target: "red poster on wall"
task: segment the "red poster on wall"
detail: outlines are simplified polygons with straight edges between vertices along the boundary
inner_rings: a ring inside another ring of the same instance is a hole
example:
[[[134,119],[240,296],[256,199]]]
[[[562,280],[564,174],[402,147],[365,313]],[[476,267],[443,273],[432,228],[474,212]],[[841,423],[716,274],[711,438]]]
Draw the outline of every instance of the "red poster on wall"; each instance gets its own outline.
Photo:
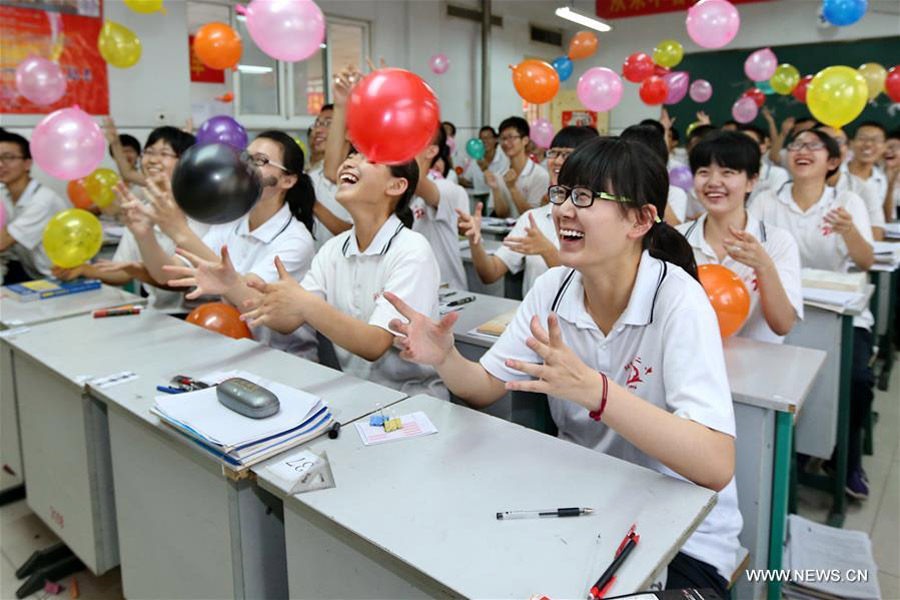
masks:
[[[77,104],[90,114],[104,115],[109,113],[109,96],[107,66],[96,46],[102,23],[102,9],[101,0],[75,2],[17,0],[14,6],[0,3],[0,113],[41,114]],[[67,79],[66,94],[52,106],[41,106],[33,104],[18,94],[15,83],[15,70],[18,64],[31,54],[58,61]]]
[[[685,10],[700,0],[595,0],[596,12],[597,16],[608,19],[631,17]],[[732,4],[768,1],[769,0],[730,0]]]
[[[597,127],[597,111],[582,110],[580,111],[562,111],[561,116],[561,122],[563,127],[570,126],[587,126],[595,128]]]
[[[194,35],[189,35],[189,39],[190,67],[190,81],[202,83],[225,83],[225,76],[224,71],[210,68],[203,64],[196,55],[193,48]]]

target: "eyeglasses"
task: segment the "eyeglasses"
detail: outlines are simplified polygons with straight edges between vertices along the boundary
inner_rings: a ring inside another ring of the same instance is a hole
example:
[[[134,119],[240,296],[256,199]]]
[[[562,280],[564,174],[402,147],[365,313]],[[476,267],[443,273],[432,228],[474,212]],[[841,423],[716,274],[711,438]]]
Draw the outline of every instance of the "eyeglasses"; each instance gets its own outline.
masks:
[[[168,151],[160,151],[145,149],[143,152],[142,157],[149,158],[155,157],[162,158],[166,158],[177,159],[178,155],[172,152]]]
[[[10,155],[4,154],[6,155],[0,155],[0,163],[8,163],[12,162],[16,160],[21,160],[26,158],[20,155]]]
[[[552,160],[559,158],[566,159],[575,151],[571,149],[559,150],[552,149],[547,151],[545,155],[547,159]]]
[[[873,144],[884,143],[884,138],[880,137],[870,136],[859,136],[854,138],[854,141],[863,144],[869,143]]]
[[[501,136],[499,139],[501,143],[504,143],[519,139],[520,139],[524,136],[516,135],[508,135],[506,136]]]
[[[332,119],[328,118],[329,119],[318,119],[313,123],[313,128],[322,128],[326,129],[330,127]]]
[[[578,187],[572,188],[562,185],[555,185],[548,188],[548,198],[550,203],[558,205],[564,204],[567,199],[571,199],[573,204],[577,207],[582,208],[586,208],[591,206],[597,198],[604,200],[625,204],[633,202],[629,199],[604,192],[598,192],[586,187]]]
[[[821,141],[803,142],[799,142],[795,141],[787,145],[787,150],[794,152],[799,151],[805,149],[809,151],[814,152],[825,148],[825,144]]]
[[[289,172],[287,168],[283,165],[270,159],[270,158],[263,154],[258,154],[250,155],[244,152],[243,156],[244,160],[249,162],[253,165],[260,168],[270,164],[286,172]]]

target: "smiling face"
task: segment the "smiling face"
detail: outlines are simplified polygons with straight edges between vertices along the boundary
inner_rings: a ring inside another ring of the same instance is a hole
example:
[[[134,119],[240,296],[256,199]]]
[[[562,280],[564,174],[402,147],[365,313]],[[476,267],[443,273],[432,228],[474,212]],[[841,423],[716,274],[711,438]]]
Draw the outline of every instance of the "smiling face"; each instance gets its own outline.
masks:
[[[497,143],[497,139],[491,130],[485,130],[479,133],[479,138],[482,142],[485,147],[486,153],[490,154],[496,147]]]
[[[11,184],[29,175],[32,163],[32,159],[26,159],[19,144],[12,142],[0,142],[0,183],[7,184]]]
[[[355,153],[349,156],[341,165],[338,171],[338,186],[336,194],[337,201],[352,213],[354,209],[366,206],[374,207],[379,204],[384,204],[385,197],[399,199],[408,187],[408,183],[406,179],[393,176],[389,166],[370,162],[361,154]]]
[[[838,143],[840,150],[840,159],[842,163],[846,160],[849,149],[847,134],[841,129],[835,128],[828,126],[821,126],[819,129],[827,134]]]
[[[153,179],[159,178],[164,176],[171,179],[178,162],[178,156],[169,143],[162,139],[160,139],[150,146],[145,147],[142,157],[141,164],[141,170],[146,177]]]
[[[284,165],[284,152],[281,144],[271,139],[263,137],[258,137],[249,144],[246,151],[249,156],[260,161],[264,158],[267,164],[256,167],[259,172],[260,178],[264,185],[260,201],[273,197],[292,187],[297,182],[297,176],[288,172],[279,165]]]
[[[751,193],[757,178],[749,179],[746,172],[720,166],[714,160],[710,165],[698,168],[694,174],[694,189],[698,199],[706,210],[712,215],[724,215],[743,209],[747,194]]]
[[[557,185],[559,173],[566,159],[574,152],[574,148],[558,147],[551,147],[547,153],[547,161],[550,178],[550,185]]]
[[[900,168],[900,139],[894,138],[889,138],[885,145],[884,159],[885,163],[888,168],[896,169]]]
[[[864,125],[858,128],[850,144],[854,154],[854,160],[860,163],[868,165],[872,165],[880,160],[885,148],[885,133],[878,127]]]
[[[838,167],[840,163],[840,157],[829,158],[828,151],[821,139],[811,131],[805,131],[798,136],[787,146],[788,154],[787,161],[788,169],[793,179],[798,180],[825,180],[828,172]]]
[[[529,142],[529,137],[520,135],[517,129],[508,127],[500,133],[499,139],[503,152],[510,158],[517,156],[525,152]]]
[[[324,153],[333,113],[333,109],[327,109],[320,112],[312,128],[310,137],[311,151],[314,153]]]

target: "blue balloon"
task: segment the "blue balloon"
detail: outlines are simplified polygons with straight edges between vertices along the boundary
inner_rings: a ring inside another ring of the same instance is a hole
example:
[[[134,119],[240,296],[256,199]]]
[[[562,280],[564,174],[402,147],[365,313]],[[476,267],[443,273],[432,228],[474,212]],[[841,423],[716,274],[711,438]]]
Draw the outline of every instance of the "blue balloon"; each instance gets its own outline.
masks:
[[[823,0],[823,15],[826,20],[832,24],[838,26],[845,26],[853,24],[860,20],[865,13],[867,9],[868,0]]]
[[[766,95],[771,95],[775,93],[769,81],[760,81],[754,85],[759,89]]]
[[[560,81],[566,81],[571,76],[573,69],[573,62],[566,56],[561,56],[553,60],[552,65],[558,73]]]

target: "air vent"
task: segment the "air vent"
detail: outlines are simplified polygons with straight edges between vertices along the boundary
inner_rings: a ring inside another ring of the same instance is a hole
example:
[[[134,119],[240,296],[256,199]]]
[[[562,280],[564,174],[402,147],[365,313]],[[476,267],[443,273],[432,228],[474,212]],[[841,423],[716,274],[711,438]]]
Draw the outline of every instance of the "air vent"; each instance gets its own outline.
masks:
[[[531,41],[547,44],[558,47],[562,47],[562,33],[559,31],[546,29],[532,24],[530,27],[530,37]]]
[[[449,4],[447,6],[447,15],[451,17],[456,17],[480,23],[482,22],[482,11],[470,8]],[[502,27],[503,23],[502,17],[495,15],[491,15],[491,22],[493,26]]]

